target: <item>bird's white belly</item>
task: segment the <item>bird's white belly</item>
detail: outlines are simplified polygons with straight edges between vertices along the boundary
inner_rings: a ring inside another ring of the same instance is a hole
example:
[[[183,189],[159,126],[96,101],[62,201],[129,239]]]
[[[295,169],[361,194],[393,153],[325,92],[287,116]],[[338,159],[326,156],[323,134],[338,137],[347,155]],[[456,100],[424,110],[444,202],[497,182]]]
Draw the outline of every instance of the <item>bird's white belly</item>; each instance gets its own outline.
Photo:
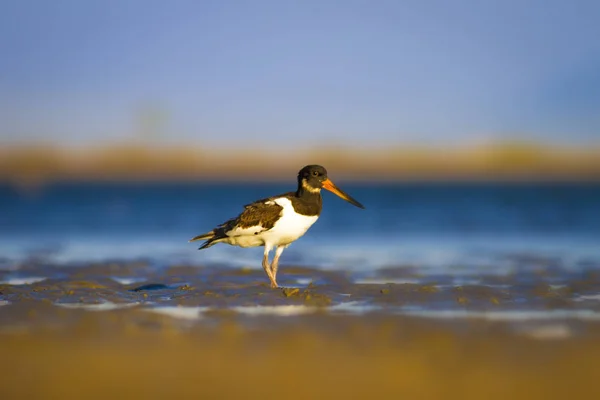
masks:
[[[286,199],[276,199],[277,203],[283,206],[282,217],[277,221],[272,229],[263,233],[264,241],[273,245],[286,245],[291,243],[304,235],[307,231],[318,219],[318,215],[312,216],[307,216],[295,213],[290,201]],[[283,204],[285,202],[289,203],[289,207]]]

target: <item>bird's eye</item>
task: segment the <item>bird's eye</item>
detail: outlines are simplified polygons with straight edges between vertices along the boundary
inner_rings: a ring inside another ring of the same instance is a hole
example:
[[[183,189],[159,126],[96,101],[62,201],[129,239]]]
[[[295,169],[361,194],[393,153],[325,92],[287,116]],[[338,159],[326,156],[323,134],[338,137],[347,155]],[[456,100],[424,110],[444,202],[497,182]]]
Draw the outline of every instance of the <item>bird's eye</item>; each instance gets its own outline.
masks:
[[[314,176],[318,176],[319,175],[318,171],[313,171],[312,174]]]

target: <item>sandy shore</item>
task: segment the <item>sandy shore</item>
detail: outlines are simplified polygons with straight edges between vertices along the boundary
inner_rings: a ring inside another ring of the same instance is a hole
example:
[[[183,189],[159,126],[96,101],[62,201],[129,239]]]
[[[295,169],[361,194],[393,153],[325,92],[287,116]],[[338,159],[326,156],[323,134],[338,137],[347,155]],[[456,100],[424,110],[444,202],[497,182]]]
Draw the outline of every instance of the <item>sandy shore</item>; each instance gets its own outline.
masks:
[[[597,384],[597,362],[600,352],[597,326],[586,336],[576,340],[544,341],[518,336],[506,331],[502,323],[471,322],[457,330],[442,323],[410,318],[370,317],[299,317],[279,323],[267,318],[258,320],[251,326],[241,324],[230,316],[222,315],[209,326],[182,326],[166,316],[146,315],[140,318],[129,309],[102,313],[66,311],[64,317],[78,320],[67,332],[53,332],[52,325],[34,332],[19,332],[18,328],[2,334],[2,390],[4,399],[105,398],[111,397],[142,398],[171,398],[177,396],[192,396],[199,398],[388,398],[525,399],[593,398],[600,394]],[[44,313],[42,309],[35,306],[29,309],[28,314]]]
[[[156,273],[141,265],[93,265],[71,268],[57,266],[27,267],[16,277],[12,271],[0,272],[0,381],[3,399],[168,398],[183,396],[206,399],[285,398],[531,399],[594,398],[600,395],[596,366],[600,353],[600,323],[595,297],[600,290],[600,277],[589,271],[580,277],[566,279],[559,288],[544,283],[557,277],[545,272],[526,285],[517,277],[507,277],[501,282],[483,277],[482,284],[458,286],[439,283],[397,283],[410,272],[403,268],[381,271],[378,279],[359,283],[343,272],[288,267],[286,273],[287,289],[268,289],[261,271],[241,269],[213,269],[190,266],[174,266]],[[456,312],[447,318],[432,318],[426,314],[410,314],[410,310]]]
[[[379,148],[359,148],[333,144],[312,148],[281,149],[268,151],[263,148],[205,148],[162,146],[151,146],[135,143],[86,148],[58,148],[51,145],[0,147],[0,180],[27,187],[57,181],[181,181],[289,181],[303,165],[318,163],[327,167],[332,177],[338,180],[374,182],[381,181],[596,181],[600,180],[600,146],[576,148],[554,147],[542,144],[514,143],[507,142],[482,146],[468,146],[459,148],[402,146]]]

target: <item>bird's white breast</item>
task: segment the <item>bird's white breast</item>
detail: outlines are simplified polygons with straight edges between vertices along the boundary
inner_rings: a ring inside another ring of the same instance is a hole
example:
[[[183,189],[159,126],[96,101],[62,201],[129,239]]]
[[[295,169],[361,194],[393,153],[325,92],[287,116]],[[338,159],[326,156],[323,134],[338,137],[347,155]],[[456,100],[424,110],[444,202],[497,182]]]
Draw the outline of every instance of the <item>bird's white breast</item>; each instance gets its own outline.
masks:
[[[281,216],[274,225],[273,228],[259,235],[264,236],[264,241],[270,243],[273,245],[284,245],[289,244],[305,234],[308,229],[316,222],[319,216],[308,216],[296,213],[290,200],[284,197],[273,199],[273,201],[282,207]]]

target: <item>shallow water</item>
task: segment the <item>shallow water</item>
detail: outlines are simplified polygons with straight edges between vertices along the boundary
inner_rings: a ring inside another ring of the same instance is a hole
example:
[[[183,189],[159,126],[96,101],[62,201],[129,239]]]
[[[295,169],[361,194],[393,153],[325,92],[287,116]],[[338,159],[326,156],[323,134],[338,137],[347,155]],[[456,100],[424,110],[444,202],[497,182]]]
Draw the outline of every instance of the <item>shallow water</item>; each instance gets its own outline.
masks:
[[[358,209],[329,193],[324,193],[324,210],[319,220],[307,233],[284,252],[281,264],[364,271],[390,266],[412,264],[434,273],[456,272],[456,266],[477,274],[482,270],[505,271],[512,267],[510,259],[518,256],[550,259],[569,270],[600,261],[600,184],[424,184],[343,184],[339,185],[366,205],[366,210]],[[284,184],[120,183],[83,183],[79,184],[55,184],[32,191],[20,191],[6,184],[0,185],[0,267],[6,269],[32,257],[50,262],[67,263],[114,260],[127,261],[142,259],[154,264],[191,263],[216,266],[259,267],[262,249],[243,249],[220,245],[198,253],[196,243],[187,243],[188,239],[215,226],[236,215],[251,201],[290,190],[293,186]]]
[[[58,309],[94,311],[98,312],[129,309],[133,312],[152,312],[202,324],[224,314],[242,319],[270,316],[281,317],[298,317],[312,314],[409,316],[440,320],[450,320],[460,324],[463,318],[507,322],[517,331],[523,330],[526,323],[532,329],[542,329],[550,322],[563,321],[557,331],[559,336],[575,335],[574,324],[600,322],[600,271],[596,268],[586,268],[575,271],[564,270],[552,264],[538,262],[534,267],[526,263],[507,274],[480,274],[476,279],[450,274],[421,274],[417,267],[400,267],[375,270],[367,273],[300,267],[290,267],[281,271],[279,282],[282,288],[271,289],[262,270],[225,267],[220,268],[180,265],[156,268],[144,263],[103,263],[73,266],[41,264],[30,264],[17,271],[0,271],[0,324],[7,326],[33,323],[20,305],[44,305],[45,322],[52,321],[69,327],[58,313]],[[547,331],[539,337],[552,336]]]
[[[289,189],[289,185],[265,184],[55,184],[33,192],[20,192],[6,185],[0,186],[0,236],[0,318],[9,325],[22,319],[20,304],[38,302],[63,310],[111,311],[124,309],[156,313],[203,324],[224,310],[243,319],[269,316],[296,317],[324,312],[330,315],[386,314],[448,320],[472,319],[506,321],[523,330],[523,323],[535,323],[538,337],[571,336],[574,321],[589,323],[600,320],[600,184],[417,184],[339,185],[366,205],[366,210],[358,209],[325,192],[323,215],[311,230],[284,252],[281,263],[279,283],[289,289],[271,290],[260,265],[262,250],[218,245],[200,252],[186,240],[236,215],[247,202]],[[567,320],[569,324],[545,328],[546,322]]]

